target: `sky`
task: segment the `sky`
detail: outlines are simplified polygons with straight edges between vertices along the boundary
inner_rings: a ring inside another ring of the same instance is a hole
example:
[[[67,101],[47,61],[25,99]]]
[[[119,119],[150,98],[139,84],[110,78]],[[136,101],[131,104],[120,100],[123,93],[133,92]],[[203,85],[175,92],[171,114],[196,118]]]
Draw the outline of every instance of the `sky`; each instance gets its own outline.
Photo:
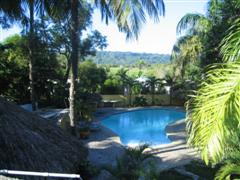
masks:
[[[133,41],[126,41],[125,34],[120,32],[119,31],[115,23],[110,21],[108,25],[101,21],[100,13],[96,10],[93,16],[93,24],[91,28],[100,31],[103,35],[107,36],[108,46],[105,50],[108,51],[136,52],[153,53],[166,54],[170,54],[173,46],[177,39],[176,28],[177,24],[181,18],[187,13],[200,13],[204,14],[206,12],[207,4],[207,0],[165,0],[165,17],[161,17],[159,23],[155,23],[148,18],[146,24],[142,27],[140,35],[138,40]],[[0,41],[13,34],[20,33],[20,27],[14,26],[10,29],[6,30],[0,29]]]

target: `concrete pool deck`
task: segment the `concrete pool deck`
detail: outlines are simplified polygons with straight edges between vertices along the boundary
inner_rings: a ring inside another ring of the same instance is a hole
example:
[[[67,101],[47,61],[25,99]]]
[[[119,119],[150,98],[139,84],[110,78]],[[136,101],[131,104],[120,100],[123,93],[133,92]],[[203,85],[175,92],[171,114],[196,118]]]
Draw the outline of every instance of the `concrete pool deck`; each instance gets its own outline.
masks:
[[[164,145],[154,146],[147,149],[147,153],[153,154],[157,163],[159,169],[161,170],[182,166],[187,164],[198,157],[197,152],[187,146],[186,142],[185,121],[181,120],[166,126],[166,132],[168,136],[172,143]],[[83,141],[89,150],[88,160],[92,163],[99,167],[110,165],[116,165],[116,157],[120,157],[124,153],[126,146],[122,145],[120,139],[117,134],[116,134],[109,129],[101,125],[101,131],[91,132],[91,133],[88,139],[84,140]],[[147,109],[145,108],[103,108],[96,111],[95,117],[98,121],[108,116],[118,113],[135,110],[142,109]],[[174,109],[183,110],[183,109],[178,107],[174,107]],[[150,107],[153,108],[162,108],[160,107]],[[169,108],[167,107],[161,107],[164,108]]]

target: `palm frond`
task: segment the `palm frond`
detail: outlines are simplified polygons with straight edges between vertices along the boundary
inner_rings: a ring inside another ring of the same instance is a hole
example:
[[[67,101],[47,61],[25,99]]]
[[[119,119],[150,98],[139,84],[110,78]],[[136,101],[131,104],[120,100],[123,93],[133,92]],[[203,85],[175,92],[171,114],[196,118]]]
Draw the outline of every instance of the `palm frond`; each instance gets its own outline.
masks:
[[[0,2],[0,13],[3,13],[10,18],[17,19],[21,16],[22,9],[21,6],[21,0],[10,0],[6,1],[2,0]]]
[[[165,14],[165,7],[163,1],[163,0],[125,0],[117,1],[95,0],[95,5],[100,9],[102,18],[107,24],[110,18],[116,21],[119,29],[122,32],[126,33],[126,37],[127,39],[131,39],[135,38],[138,39],[139,34],[143,24],[146,22],[146,17],[147,13],[150,17],[154,18],[155,21],[159,21],[159,17]]]
[[[237,174],[238,178],[235,179],[239,179],[240,175],[240,164],[227,164],[225,165],[218,171],[216,175],[215,180],[224,180],[222,179],[228,180],[232,179],[231,176],[236,176]]]
[[[225,62],[230,61],[236,61],[240,59],[240,18],[236,19],[233,24],[228,31],[228,35],[224,38],[221,44],[221,53]]]
[[[14,21],[16,21],[20,20],[23,15],[22,11],[21,0],[11,0],[7,1],[1,0],[0,3],[0,26],[3,28],[9,28]]]
[[[112,1],[102,0],[94,0],[95,6],[100,9],[101,15],[102,20],[105,20],[105,23],[108,24],[110,18],[111,20],[113,17],[113,10],[111,8],[110,3],[114,3],[114,1],[110,2]],[[120,3],[123,1],[115,1],[115,3]],[[117,5],[115,4],[116,7],[120,5]]]
[[[211,66],[206,74],[205,79],[202,83],[199,90],[192,97],[187,104],[187,129],[189,136],[188,141],[190,145],[199,149],[204,160],[208,165],[209,159],[216,163],[220,162],[223,159],[228,146],[231,144],[232,138],[239,132],[238,128],[240,119],[240,64],[227,63],[225,64],[216,64]]]
[[[189,31],[189,34],[194,34],[196,32],[206,32],[209,28],[211,23],[210,22],[204,15],[200,14],[197,14],[189,13],[187,14],[181,18],[182,19],[178,22],[176,30],[178,34],[180,34],[184,31]]]
[[[53,18],[53,20],[60,19],[70,19],[70,13],[71,15],[70,11],[71,7],[70,8],[71,2],[70,4],[68,0],[60,0],[62,1],[56,0],[46,0],[48,1],[44,1],[44,6],[46,11],[51,18]],[[79,4],[81,4],[80,2]]]

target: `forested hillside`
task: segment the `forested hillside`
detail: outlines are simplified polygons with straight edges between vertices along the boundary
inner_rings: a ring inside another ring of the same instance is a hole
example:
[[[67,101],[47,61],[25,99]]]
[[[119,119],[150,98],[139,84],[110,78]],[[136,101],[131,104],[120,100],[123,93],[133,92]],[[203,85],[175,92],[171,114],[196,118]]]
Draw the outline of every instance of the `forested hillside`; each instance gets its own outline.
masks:
[[[117,52],[103,51],[101,52],[97,52],[96,56],[92,57],[90,57],[95,63],[100,64],[122,65],[133,65],[141,61],[142,61],[148,64],[153,64],[168,63],[170,60],[170,55],[168,54],[158,54],[142,53],[124,52]]]

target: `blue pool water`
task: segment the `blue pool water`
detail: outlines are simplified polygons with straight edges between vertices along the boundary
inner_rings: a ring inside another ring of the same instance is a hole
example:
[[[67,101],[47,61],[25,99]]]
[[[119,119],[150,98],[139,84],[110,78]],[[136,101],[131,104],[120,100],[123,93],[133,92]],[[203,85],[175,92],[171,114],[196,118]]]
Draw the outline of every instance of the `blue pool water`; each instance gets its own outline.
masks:
[[[185,114],[184,112],[168,109],[147,109],[145,110],[139,110],[121,113],[113,115],[101,121],[103,125],[109,128],[117,134],[119,135],[121,141],[124,145],[133,146],[144,143],[147,143],[151,145],[166,144],[172,142],[166,137],[165,127],[169,124],[181,119],[185,118]]]

